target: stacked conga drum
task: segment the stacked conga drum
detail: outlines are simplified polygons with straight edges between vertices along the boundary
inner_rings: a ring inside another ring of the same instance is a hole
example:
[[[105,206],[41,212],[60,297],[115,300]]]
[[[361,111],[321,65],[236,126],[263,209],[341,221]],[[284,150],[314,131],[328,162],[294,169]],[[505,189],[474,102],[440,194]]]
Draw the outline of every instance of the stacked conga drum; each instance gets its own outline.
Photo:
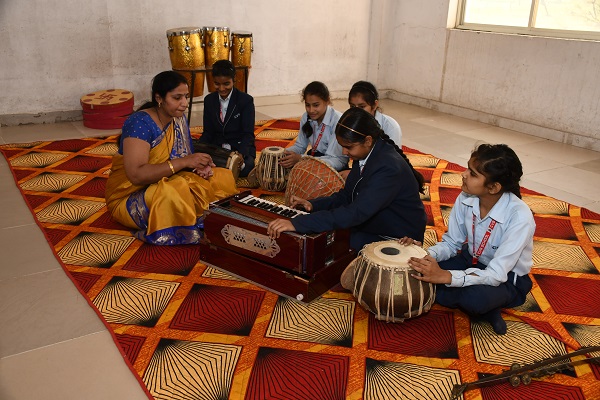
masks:
[[[172,68],[187,77],[190,87],[194,87],[194,92],[191,97],[203,96],[205,75],[209,93],[215,91],[215,87],[210,70],[215,62],[221,60],[230,60],[236,69],[235,87],[242,91],[247,92],[247,80],[251,63],[251,55],[253,51],[253,38],[251,32],[243,31],[232,31],[227,27],[203,26],[205,27],[188,27],[176,28],[167,30],[168,47]],[[191,79],[193,70],[195,77],[193,86]]]
[[[132,92],[124,89],[108,89],[87,94],[81,97],[80,101],[83,111],[83,123],[85,127],[96,129],[120,129],[128,116],[133,113],[134,101],[134,96]]]

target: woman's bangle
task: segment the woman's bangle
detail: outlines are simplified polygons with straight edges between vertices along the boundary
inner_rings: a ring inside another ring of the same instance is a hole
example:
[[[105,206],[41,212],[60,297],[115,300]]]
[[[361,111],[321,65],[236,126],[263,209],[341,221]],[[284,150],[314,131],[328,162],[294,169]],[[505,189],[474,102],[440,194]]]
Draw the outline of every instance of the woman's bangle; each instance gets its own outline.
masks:
[[[176,172],[174,167],[171,161],[172,160],[168,160],[167,162],[172,172],[172,174],[173,176]]]

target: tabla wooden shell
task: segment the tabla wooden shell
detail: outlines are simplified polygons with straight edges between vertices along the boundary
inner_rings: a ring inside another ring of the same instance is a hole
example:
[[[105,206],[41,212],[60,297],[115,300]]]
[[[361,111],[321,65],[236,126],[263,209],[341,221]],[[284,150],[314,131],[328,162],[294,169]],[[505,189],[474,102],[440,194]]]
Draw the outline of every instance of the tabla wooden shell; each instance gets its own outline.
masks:
[[[279,164],[279,160],[285,155],[285,151],[283,147],[273,146],[262,149],[259,160],[256,166],[256,177],[261,188],[270,191],[282,191],[285,189],[288,176],[289,170],[284,168]]]
[[[394,240],[370,243],[364,246],[354,261],[354,283],[353,294],[361,306],[374,314],[376,319],[388,322],[400,322],[420,315],[429,311],[435,300],[435,285],[417,280],[411,276],[415,271],[408,266],[408,258],[413,257],[421,258],[427,255],[426,251],[415,245],[405,246]]]
[[[289,206],[291,203],[291,196],[294,195],[303,199],[307,200],[330,195],[343,188],[345,181],[337,171],[328,164],[316,157],[308,156],[302,156],[301,160],[291,169],[288,179],[285,194],[285,205]]]

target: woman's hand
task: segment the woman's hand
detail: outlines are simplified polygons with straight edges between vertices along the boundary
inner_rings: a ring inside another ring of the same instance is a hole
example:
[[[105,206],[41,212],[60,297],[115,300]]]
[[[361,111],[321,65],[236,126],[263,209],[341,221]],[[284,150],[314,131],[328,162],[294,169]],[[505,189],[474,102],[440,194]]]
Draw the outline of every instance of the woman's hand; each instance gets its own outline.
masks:
[[[422,242],[415,240],[406,236],[398,240],[399,243],[404,245],[407,246],[411,245],[415,245],[419,247],[422,247]]]
[[[192,171],[194,172],[200,176],[205,179],[208,179],[214,175],[214,173],[211,166],[209,165],[208,165],[201,169],[197,168]]]
[[[291,208],[302,209],[308,212],[312,211],[312,205],[309,201],[299,197],[292,195],[290,199],[290,206]]]
[[[206,168],[207,166],[212,167],[216,167],[210,155],[205,153],[194,153],[182,158],[186,163],[185,167],[194,170],[198,170],[200,171]]]
[[[289,151],[285,151],[284,156],[280,158],[279,163],[282,167],[287,168],[292,168],[295,164],[299,162],[301,158],[301,155],[294,152]]]
[[[295,231],[295,227],[293,225],[290,220],[284,219],[275,219],[268,224],[267,230],[268,236],[273,239],[279,238],[282,232],[291,231]]]
[[[408,265],[418,273],[410,275],[417,279],[426,282],[438,284],[448,284],[452,282],[452,276],[450,272],[442,269],[434,258],[428,254],[427,256],[420,258],[411,257],[408,261]]]

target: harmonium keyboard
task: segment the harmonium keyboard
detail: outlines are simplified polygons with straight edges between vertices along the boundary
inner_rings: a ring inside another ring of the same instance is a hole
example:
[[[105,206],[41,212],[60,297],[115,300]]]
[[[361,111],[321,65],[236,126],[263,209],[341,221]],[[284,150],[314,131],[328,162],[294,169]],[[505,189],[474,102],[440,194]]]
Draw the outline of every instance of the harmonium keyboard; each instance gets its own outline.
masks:
[[[291,219],[307,213],[256,197],[249,190],[212,203],[204,215],[204,238],[201,243],[201,260],[207,263],[251,281],[270,290],[308,303],[339,283],[341,273],[356,255],[349,247],[349,231],[344,229],[314,234],[301,234],[294,232],[283,232],[278,239],[271,239],[267,234],[268,222],[278,218],[286,218]]]

